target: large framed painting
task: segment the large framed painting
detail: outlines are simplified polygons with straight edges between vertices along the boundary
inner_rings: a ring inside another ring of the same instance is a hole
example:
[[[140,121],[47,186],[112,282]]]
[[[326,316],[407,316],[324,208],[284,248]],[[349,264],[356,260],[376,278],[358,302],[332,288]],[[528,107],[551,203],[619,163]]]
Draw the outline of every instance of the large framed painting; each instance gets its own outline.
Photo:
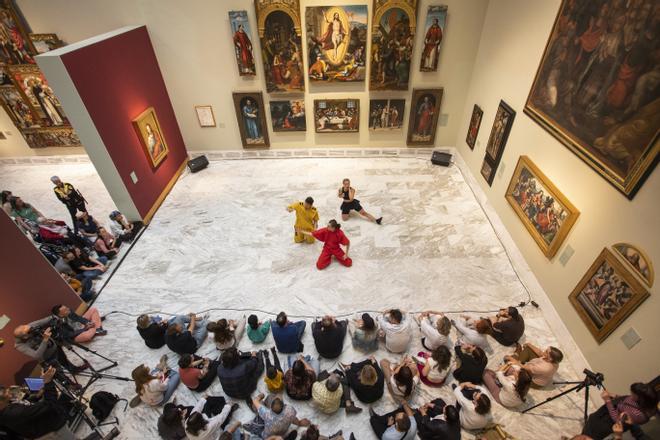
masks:
[[[43,34],[39,34],[31,33],[29,37],[35,49],[37,54],[42,54],[50,51],[64,46],[64,44],[59,38],[56,34],[52,33]]]
[[[31,128],[39,126],[41,121],[38,115],[33,110],[22,94],[12,85],[0,87],[0,99],[5,110],[16,127],[23,129]]]
[[[425,27],[424,45],[420,62],[420,71],[425,72],[433,72],[437,71],[440,46],[444,33],[448,7],[445,5],[433,5],[428,6]]]
[[[417,0],[374,0],[371,37],[371,60],[369,90],[408,90],[409,79],[416,27],[417,5]]]
[[[306,8],[306,33],[308,57],[308,75],[311,81],[364,81],[366,74],[366,53],[368,29],[367,24],[368,9],[366,5],[348,5],[344,6],[315,6]]]
[[[566,146],[617,189],[631,199],[658,162],[660,119],[660,87],[657,87],[660,59],[656,56],[658,48],[658,9],[655,1],[590,0],[563,0],[561,5],[525,106],[525,113]]]
[[[578,218],[580,213],[575,207],[554,185],[527,156],[521,156],[515,169],[510,183],[506,192],[505,197],[547,258],[552,258],[560,247]]]
[[[250,92],[246,93],[233,93],[233,100],[238,124],[242,142],[244,148],[269,148],[269,143],[268,131],[266,124],[266,115],[264,109],[263,96],[261,92]]]
[[[82,145],[80,140],[74,129],[71,127],[45,127],[47,128],[29,129],[23,130],[22,133],[27,143],[30,148],[65,147],[81,147]]]
[[[359,132],[359,118],[360,120],[359,108],[360,101],[356,99],[340,99],[324,100],[314,100],[314,116],[316,131],[318,133],[334,133]]]
[[[486,147],[486,156],[488,156],[497,169],[497,167],[502,156],[516,113],[510,106],[503,101],[500,101],[495,117],[489,138]]]
[[[35,65],[14,66],[8,66],[9,71],[15,85],[22,93],[40,119],[46,122],[47,125],[56,126],[61,126],[70,125],[59,100],[49,85],[39,67]]]
[[[291,100],[271,101],[269,102],[272,125],[273,132],[302,131],[306,131],[306,117],[304,100],[300,99],[301,100]]]
[[[648,287],[652,287],[654,280],[654,273],[651,260],[649,258],[642,250],[637,247],[627,243],[617,243],[612,246],[612,248],[633,271]]]
[[[134,118],[132,122],[141,144],[153,168],[156,168],[166,158],[169,150],[154,108],[150,107]]]
[[[443,88],[435,89],[414,89],[411,102],[411,111],[409,121],[407,141],[407,145],[411,146],[424,145],[434,145],[439,114],[443,93]]]
[[[6,64],[18,65],[21,64],[36,64],[33,56],[37,53],[33,45],[26,32],[22,22],[15,9],[13,1],[9,0],[0,0],[0,61]]]
[[[370,99],[369,120],[369,129],[375,131],[380,131],[401,130],[403,126],[403,121],[405,106],[405,99]]]
[[[569,296],[569,300],[598,343],[602,343],[649,295],[642,285],[633,277],[612,253],[605,248],[596,259],[589,269]]]
[[[472,151],[474,149],[475,145],[478,134],[483,116],[483,110],[479,106],[475,104],[473,108],[472,115],[470,121],[466,138],[466,142]]]
[[[233,42],[239,75],[242,76],[251,76],[256,75],[252,41],[247,11],[243,10],[239,11],[230,11],[228,12]]]
[[[267,89],[269,93],[302,92],[305,88],[304,78],[306,73],[303,67],[301,21],[299,0],[255,0],[255,7],[258,25],[258,30],[261,46],[261,52]]]

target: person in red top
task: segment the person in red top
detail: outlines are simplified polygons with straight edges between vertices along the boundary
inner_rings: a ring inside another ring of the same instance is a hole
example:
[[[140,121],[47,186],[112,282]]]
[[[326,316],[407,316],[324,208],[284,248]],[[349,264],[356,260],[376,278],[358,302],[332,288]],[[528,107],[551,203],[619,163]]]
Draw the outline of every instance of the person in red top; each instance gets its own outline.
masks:
[[[331,258],[333,254],[339,263],[347,267],[352,266],[352,260],[348,257],[348,253],[350,246],[350,241],[341,230],[341,225],[332,218],[326,228],[322,228],[312,232],[301,230],[301,229],[296,232],[306,235],[312,236],[322,242],[324,242],[324,246],[316,264],[319,270],[326,268],[331,262]],[[341,245],[345,246],[346,250],[344,252],[340,246]]]

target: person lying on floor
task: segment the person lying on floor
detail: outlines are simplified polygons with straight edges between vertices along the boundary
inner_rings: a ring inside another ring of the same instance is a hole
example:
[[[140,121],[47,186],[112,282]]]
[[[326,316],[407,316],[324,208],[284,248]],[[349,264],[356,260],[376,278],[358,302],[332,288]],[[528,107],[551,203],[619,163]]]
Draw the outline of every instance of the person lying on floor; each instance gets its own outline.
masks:
[[[387,414],[379,415],[370,408],[370,423],[375,434],[380,440],[415,440],[417,433],[417,424],[412,410],[404,400],[401,407]]]
[[[185,354],[180,357],[178,362],[179,368],[179,373],[182,383],[188,387],[192,391],[201,392],[207,389],[214,381],[217,376],[217,370],[220,363],[218,360],[213,360],[195,355]]]
[[[293,353],[302,352],[304,349],[304,344],[301,342],[304,331],[306,327],[306,322],[302,320],[295,322],[289,321],[286,313],[282,311],[277,316],[276,320],[271,323],[272,334],[278,351],[282,353]]]
[[[559,365],[563,359],[563,353],[555,347],[550,346],[544,350],[530,343],[525,343],[523,346],[517,345],[516,349],[512,355],[505,356],[504,360],[510,364],[520,365],[524,369],[532,375],[532,387],[537,388],[541,388],[552,384],[553,378],[558,369]]]
[[[384,335],[386,348],[391,352],[396,353],[401,353],[406,352],[412,338],[412,329],[410,325],[409,318],[399,309],[387,309],[379,318],[379,322],[382,334]]]
[[[337,321],[333,316],[326,315],[319,321],[315,321],[312,325],[312,332],[315,344],[320,357],[328,359],[333,359],[340,356],[343,348],[343,343],[347,330],[348,320]]]
[[[423,336],[421,341],[423,346],[426,350],[433,351],[439,346],[443,345],[449,348],[453,346],[450,336],[451,326],[451,321],[442,312],[432,311],[426,311],[419,314],[418,321],[420,327],[420,331]]]
[[[192,354],[196,352],[203,343],[207,335],[207,330],[208,316],[204,315],[200,321],[196,315],[191,313],[187,320],[177,316],[169,325],[167,329],[165,338],[168,348],[179,355],[186,354]]]
[[[220,351],[225,350],[231,347],[237,347],[238,344],[244,332],[246,323],[246,319],[244,315],[240,320],[233,320],[221,319],[217,321],[212,321],[207,324],[207,330],[213,334],[216,347]]]
[[[247,335],[250,340],[254,343],[259,343],[263,342],[266,338],[270,330],[271,324],[270,320],[259,321],[258,317],[253,314],[248,317]]]
[[[285,405],[283,401],[278,397],[271,394],[264,400],[264,395],[260,394],[251,401],[250,409],[257,414],[252,422],[245,424],[243,427],[246,432],[264,439],[268,439],[272,436],[285,436],[291,425],[306,427],[312,423],[307,419],[298,419],[296,410],[290,405]]]
[[[505,309],[501,309],[494,317],[489,317],[490,325],[490,330],[489,334],[500,344],[506,346],[510,346],[515,345],[524,333],[525,328],[524,319],[519,313],[516,307],[511,306]]]
[[[421,440],[461,440],[461,429],[459,412],[456,406],[445,403],[442,398],[438,398],[418,408],[415,412],[414,416],[417,424],[418,434]]]
[[[63,324],[61,328],[65,329],[64,340],[71,340],[77,343],[82,343],[91,341],[96,336],[103,336],[108,333],[102,326],[102,318],[99,312],[95,307],[91,307],[81,316],[71,311],[66,305],[58,304],[51,308],[52,315],[56,317]]]

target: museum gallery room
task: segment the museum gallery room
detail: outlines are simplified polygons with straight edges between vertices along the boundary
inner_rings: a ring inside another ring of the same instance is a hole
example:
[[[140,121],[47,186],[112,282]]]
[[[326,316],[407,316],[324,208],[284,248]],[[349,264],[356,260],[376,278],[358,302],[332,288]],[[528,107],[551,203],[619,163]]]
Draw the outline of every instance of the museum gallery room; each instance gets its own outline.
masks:
[[[656,170],[660,147],[660,2],[645,0],[0,0],[0,399],[0,439],[409,440],[659,439],[660,302],[653,267],[660,264],[660,176]]]

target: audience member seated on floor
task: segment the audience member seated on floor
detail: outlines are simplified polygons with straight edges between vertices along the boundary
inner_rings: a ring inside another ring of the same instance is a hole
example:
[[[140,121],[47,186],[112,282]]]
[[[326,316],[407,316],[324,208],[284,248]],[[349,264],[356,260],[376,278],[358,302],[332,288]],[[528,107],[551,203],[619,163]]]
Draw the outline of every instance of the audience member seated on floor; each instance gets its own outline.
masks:
[[[177,317],[169,323],[165,338],[168,348],[179,355],[184,354],[192,354],[196,352],[203,343],[207,335],[207,330],[206,328],[208,321],[207,315],[199,319],[195,314],[191,313],[185,320],[181,317]]]
[[[319,362],[308,355],[304,356],[300,355],[298,356],[289,356],[288,359],[289,368],[284,375],[285,388],[288,396],[295,400],[310,400],[312,397],[312,387],[319,371]]]
[[[461,440],[461,429],[459,413],[455,406],[446,404],[441,398],[438,398],[422,406],[416,410],[414,416],[417,424],[418,434],[421,440]]]
[[[420,331],[423,336],[421,341],[423,346],[426,350],[432,351],[442,345],[446,346],[450,349],[453,345],[450,337],[451,325],[451,321],[442,312],[432,311],[427,311],[419,314],[419,319]]]
[[[90,366],[86,361],[82,366],[77,366],[70,362],[61,346],[54,341],[51,337],[53,333],[52,324],[52,316],[49,316],[30,323],[17,326],[14,330],[14,335],[15,339],[14,348],[25,355],[41,363],[42,362],[52,363],[57,362],[70,372],[74,373],[84,370]]]
[[[43,389],[34,397],[38,400],[27,399],[13,402],[11,389],[0,387],[0,425],[3,431],[7,430],[11,432],[7,438],[46,439],[73,439],[77,438],[69,428],[68,423],[69,409],[65,403],[59,400],[59,393],[52,379],[56,373],[56,369],[51,366],[40,376],[43,380]]]
[[[66,334],[64,336],[65,340],[71,340],[77,343],[83,343],[91,341],[96,336],[103,336],[108,333],[102,326],[102,319],[99,312],[95,307],[91,307],[81,316],[73,312],[65,305],[58,304],[52,307],[51,312],[55,317],[59,319]]]
[[[601,391],[601,397],[606,403],[589,416],[582,432],[583,435],[587,435],[595,439],[603,439],[612,433],[613,424],[618,421],[624,421],[623,426],[623,431],[629,431],[633,425],[642,425],[648,422],[651,417],[657,413],[658,400],[659,396],[650,384],[638,383],[633,383],[630,387],[630,395],[622,396],[611,394],[606,390]]]
[[[114,237],[121,242],[132,242],[139,231],[142,227],[142,222],[129,222],[125,217],[125,216],[118,211],[114,211],[109,214],[110,222],[110,231]]]
[[[341,430],[329,436],[325,436],[320,434],[319,427],[316,425],[310,425],[300,437],[300,440],[344,440],[343,433]]]
[[[483,378],[484,384],[489,391],[491,395],[499,404],[510,409],[516,408],[522,405],[524,402],[532,381],[530,373],[520,367],[509,364],[505,364],[496,371],[488,369],[485,370]]]
[[[135,389],[141,401],[151,406],[161,406],[168,402],[174,393],[180,381],[179,373],[167,367],[167,355],[163,355],[160,360],[159,364],[153,369],[144,364],[137,367],[132,371],[132,378],[135,383]]]
[[[221,363],[217,370],[217,374],[225,394],[230,397],[238,399],[244,399],[250,396],[257,387],[257,383],[264,369],[263,352],[241,353],[234,347],[230,347],[221,354]]]
[[[106,272],[108,267],[106,265],[109,260],[105,257],[92,258],[88,253],[75,246],[72,251],[67,252],[64,256],[65,261],[78,275],[82,275],[87,278],[94,279]]]
[[[217,370],[220,363],[218,360],[212,360],[195,355],[185,354],[180,356],[178,363],[179,367],[179,373],[182,383],[192,391],[201,392],[207,389],[213,382],[217,376]]]
[[[454,378],[459,382],[469,382],[478,384],[482,383],[483,374],[488,362],[486,354],[482,348],[468,343],[462,343],[455,346],[455,368],[453,372]]]
[[[55,220],[48,219],[39,211],[30,204],[26,203],[19,197],[13,196],[9,198],[9,203],[11,208],[11,212],[10,216],[16,219],[17,223],[25,229],[29,229],[25,223],[26,220],[35,224],[44,223],[51,223]]]
[[[204,408],[207,403],[207,398],[201,398],[196,404],[186,422],[186,433],[189,440],[214,440],[218,439],[231,415],[234,410],[238,409],[238,404],[232,405],[225,403],[220,411],[215,414],[208,416],[204,413]]]
[[[301,426],[305,427],[310,425],[309,419],[298,419],[296,410],[290,405],[285,405],[283,401],[278,397],[272,394],[264,401],[264,394],[259,394],[256,398],[252,400],[251,409],[256,412],[256,416],[253,421],[243,426],[244,430],[255,436],[259,436],[263,439],[268,439],[272,436],[284,436],[288,431],[291,425]]]
[[[406,401],[411,398],[420,379],[418,370],[415,362],[410,356],[406,355],[399,364],[395,364],[386,359],[381,360],[380,363],[384,375],[384,379],[394,400],[400,403]]]
[[[76,215],[78,211],[82,212],[86,212],[86,201],[80,192],[71,184],[62,182],[58,176],[53,176],[50,180],[54,185],[53,190],[56,196],[67,208],[70,214],[75,233],[77,233]]]
[[[94,218],[85,211],[79,212],[76,216],[76,220],[78,232],[83,236],[93,240],[91,241],[95,240],[98,234],[100,225]]]
[[[165,440],[186,440],[185,423],[193,409],[193,406],[178,405],[170,402],[164,405],[162,414],[159,418],[157,424],[158,432],[161,438]]]
[[[98,255],[104,256],[110,259],[114,258],[119,251],[119,246],[114,236],[109,233],[104,227],[99,227],[98,231],[98,235],[94,243],[94,248]]]
[[[302,320],[295,322],[289,321],[285,312],[280,312],[277,317],[275,322],[271,323],[273,337],[278,351],[282,353],[296,353],[304,351],[304,345],[301,341],[306,325],[306,321]]]
[[[207,324],[207,330],[214,334],[214,339],[217,349],[221,351],[233,347],[237,347],[245,329],[246,319],[247,318],[243,317],[237,321],[233,320],[221,319],[215,322],[212,321]]]
[[[155,315],[151,316],[147,314],[142,314],[137,319],[137,329],[148,348],[157,349],[165,345],[165,337],[168,326],[175,321],[185,322],[189,315],[187,316],[181,315],[172,317],[169,321],[165,321],[161,316]]]
[[[40,218],[42,222],[38,224],[33,223],[25,219],[24,224],[30,229],[26,231],[31,234],[34,240],[42,242],[46,244],[51,244],[61,246],[75,246],[84,249],[91,248],[92,244],[86,238],[73,234],[63,221],[50,221]]]
[[[318,376],[318,381],[313,384],[312,389],[312,398],[316,408],[323,413],[328,414],[333,414],[338,411],[340,407],[345,408],[346,414],[356,414],[362,412],[361,408],[356,407],[350,397],[350,389],[342,371],[336,370],[333,374],[326,371],[321,372]]]
[[[370,358],[358,363],[344,364],[339,364],[344,370],[349,385],[352,389],[359,400],[364,403],[373,403],[380,399],[384,392],[384,376],[383,372],[375,358],[372,355]]]
[[[333,316],[327,315],[319,321],[315,321],[312,325],[312,332],[316,348],[320,357],[328,359],[333,359],[340,356],[343,348],[343,343],[347,330],[348,320],[337,321]]]
[[[489,334],[500,344],[506,346],[510,346],[515,345],[524,333],[525,328],[524,319],[519,313],[516,307],[511,306],[506,309],[501,309],[496,316],[489,318],[490,324],[490,330]]]
[[[442,386],[445,382],[446,378],[450,371],[451,361],[451,351],[444,345],[440,345],[430,353],[423,352],[419,352],[415,359],[420,376],[421,381],[428,386],[437,387]]]
[[[417,426],[413,411],[404,400],[401,407],[389,413],[381,415],[376,414],[370,407],[370,423],[375,434],[379,439],[386,440],[415,440],[417,433]]]
[[[11,191],[7,190],[4,190],[0,192],[0,204],[3,210],[8,216],[13,217],[12,213],[12,209],[10,201],[10,199],[13,195]]]
[[[264,341],[270,331],[271,321],[269,320],[259,321],[256,315],[253,314],[248,317],[247,324],[247,335],[250,340],[254,343],[260,343]]]
[[[275,347],[271,347],[271,351],[273,358],[273,362],[271,365],[268,350],[263,350],[266,366],[266,372],[264,380],[270,393],[278,393],[284,390],[284,384],[283,380],[284,374]]]
[[[464,342],[481,348],[484,350],[490,350],[490,345],[487,338],[487,335],[490,331],[490,322],[486,319],[474,319],[466,315],[462,315],[457,319],[452,321],[459,334],[459,338]]]
[[[82,301],[89,302],[95,297],[96,293],[93,289],[93,285],[92,280],[85,277],[80,277],[80,279],[75,278],[65,273],[59,273],[63,279],[79,297]]]
[[[391,352],[396,353],[403,353],[408,349],[412,336],[412,329],[410,325],[409,319],[400,309],[390,309],[383,312],[382,316],[379,317],[379,324],[381,329],[381,333],[384,334],[386,348]]]
[[[454,387],[454,394],[456,398],[456,406],[459,410],[460,421],[463,428],[469,430],[477,430],[482,429],[492,422],[491,405],[490,399],[486,394],[486,390],[481,386],[466,382]]]
[[[551,346],[543,350],[536,346],[530,343],[525,343],[522,347],[518,345],[514,353],[509,356],[505,356],[505,362],[512,364],[519,365],[532,375],[532,388],[541,388],[552,384],[554,375],[557,372],[559,365],[563,359],[563,353],[558,349]]]
[[[354,349],[368,353],[378,349],[378,345],[379,327],[376,321],[367,313],[363,313],[359,319],[352,320],[349,324],[349,332],[351,336]]]

